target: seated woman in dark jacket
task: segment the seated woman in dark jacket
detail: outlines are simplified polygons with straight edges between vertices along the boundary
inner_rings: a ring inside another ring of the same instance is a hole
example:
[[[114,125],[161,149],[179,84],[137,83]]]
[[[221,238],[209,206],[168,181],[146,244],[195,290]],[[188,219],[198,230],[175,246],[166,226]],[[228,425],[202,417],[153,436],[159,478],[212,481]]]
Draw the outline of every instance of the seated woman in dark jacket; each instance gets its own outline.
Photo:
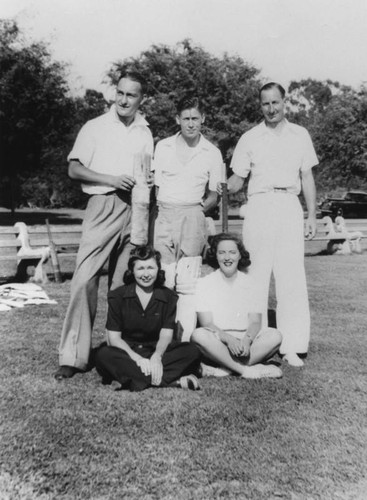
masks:
[[[175,292],[163,286],[164,280],[164,272],[161,268],[160,253],[148,246],[138,247],[132,251],[124,278],[125,285],[108,293],[107,345],[102,346],[96,351],[95,358],[96,369],[102,377],[102,382],[108,384],[115,380],[121,383],[121,388],[133,391],[140,391],[152,386],[167,387],[173,386],[198,390],[200,385],[194,374],[198,372],[200,364],[200,351],[194,344],[186,342],[172,342],[175,324],[177,297]]]

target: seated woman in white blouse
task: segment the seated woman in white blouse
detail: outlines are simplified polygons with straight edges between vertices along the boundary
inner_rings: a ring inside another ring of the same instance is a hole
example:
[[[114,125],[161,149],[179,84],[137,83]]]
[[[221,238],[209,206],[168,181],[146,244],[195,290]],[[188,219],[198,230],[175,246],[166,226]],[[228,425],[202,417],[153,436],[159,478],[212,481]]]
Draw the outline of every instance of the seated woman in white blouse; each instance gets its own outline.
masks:
[[[279,331],[271,327],[262,328],[261,304],[257,305],[256,284],[252,282],[247,270],[250,264],[250,257],[241,240],[236,234],[226,234],[222,233],[213,237],[208,254],[208,261],[216,270],[198,281],[196,293],[196,310],[200,327],[193,332],[191,339],[201,350],[211,365],[226,369],[227,373],[234,373],[244,378],[278,378],[282,376],[282,370],[273,364],[260,364],[275,354],[281,343],[282,337]],[[213,374],[204,364],[203,375]]]

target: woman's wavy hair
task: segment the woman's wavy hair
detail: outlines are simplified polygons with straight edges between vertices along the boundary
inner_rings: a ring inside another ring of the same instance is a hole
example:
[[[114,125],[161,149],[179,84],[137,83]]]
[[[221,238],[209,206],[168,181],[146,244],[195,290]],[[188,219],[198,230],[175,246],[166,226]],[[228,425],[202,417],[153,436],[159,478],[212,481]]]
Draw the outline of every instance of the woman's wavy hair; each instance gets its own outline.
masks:
[[[238,265],[238,269],[241,271],[246,272],[251,263],[250,258],[250,253],[246,250],[241,238],[237,234],[233,233],[220,233],[220,234],[209,237],[208,241],[210,246],[207,252],[206,259],[208,264],[217,270],[219,267],[217,256],[217,249],[220,242],[225,241],[234,241],[236,244],[240,254],[240,259]]]
[[[154,287],[163,287],[165,280],[165,272],[161,268],[161,256],[160,252],[156,250],[152,247],[148,245],[144,246],[139,246],[135,248],[131,251],[130,256],[128,263],[128,269],[124,272],[123,280],[126,285],[130,284],[135,283],[135,278],[133,273],[135,262],[139,260],[144,261],[148,260],[152,258],[156,261],[158,268],[158,273],[157,278],[154,284]]]

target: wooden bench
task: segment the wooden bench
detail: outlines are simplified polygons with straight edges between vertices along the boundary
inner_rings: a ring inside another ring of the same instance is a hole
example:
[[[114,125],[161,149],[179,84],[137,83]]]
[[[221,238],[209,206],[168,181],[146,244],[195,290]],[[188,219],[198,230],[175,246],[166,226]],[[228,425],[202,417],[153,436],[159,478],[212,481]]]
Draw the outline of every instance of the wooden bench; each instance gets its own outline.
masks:
[[[0,226],[0,278],[5,280],[16,275],[18,266],[17,259],[17,254],[20,243],[17,239],[18,234],[18,230],[14,226],[10,227],[6,226]]]
[[[317,221],[317,232],[315,237],[308,242],[327,241],[326,253],[331,254],[341,254],[345,255],[353,253],[351,252],[361,253],[362,249],[361,242],[363,238],[367,238],[367,220],[352,219],[346,220],[340,216],[336,217],[334,223],[328,215]]]
[[[26,272],[29,265],[35,265],[35,274],[32,280],[43,282],[47,281],[47,274],[45,270],[44,265],[48,260],[51,254],[50,242],[48,232],[47,225],[40,225],[28,226],[22,222],[18,222],[12,227],[0,227],[0,275],[1,279],[15,277],[20,281],[26,278]],[[81,238],[81,224],[77,225],[51,225],[50,228],[52,239],[55,246],[58,258],[76,256]]]

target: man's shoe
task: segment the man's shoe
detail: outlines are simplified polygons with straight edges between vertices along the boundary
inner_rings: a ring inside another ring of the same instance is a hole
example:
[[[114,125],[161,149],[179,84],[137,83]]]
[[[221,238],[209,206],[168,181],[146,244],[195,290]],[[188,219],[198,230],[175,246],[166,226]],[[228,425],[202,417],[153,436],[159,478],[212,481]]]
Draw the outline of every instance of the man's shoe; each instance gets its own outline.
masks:
[[[288,362],[289,365],[295,367],[300,367],[304,366],[304,363],[302,359],[295,353],[288,353],[284,355],[283,359]]]
[[[243,366],[243,372],[241,378],[251,379],[272,378],[281,378],[283,374],[280,368],[274,365],[270,364],[266,365],[262,364],[256,364],[251,366]]]
[[[54,378],[59,381],[73,377],[73,376],[77,373],[81,371],[77,368],[72,366],[63,365],[62,367],[61,365],[54,375]]]

